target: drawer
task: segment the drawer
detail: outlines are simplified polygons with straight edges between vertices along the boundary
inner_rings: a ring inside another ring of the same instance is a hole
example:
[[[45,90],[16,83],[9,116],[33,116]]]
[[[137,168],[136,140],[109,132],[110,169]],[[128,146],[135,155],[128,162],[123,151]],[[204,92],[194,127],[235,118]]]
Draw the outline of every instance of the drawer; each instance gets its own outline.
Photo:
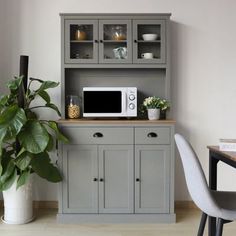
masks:
[[[72,144],[133,144],[134,142],[133,132],[133,128],[127,128],[119,127],[115,128],[109,127],[110,128],[98,127],[62,127],[62,131],[69,139],[69,143]]]
[[[135,128],[135,144],[170,144],[170,128],[168,127],[142,127],[138,128]]]

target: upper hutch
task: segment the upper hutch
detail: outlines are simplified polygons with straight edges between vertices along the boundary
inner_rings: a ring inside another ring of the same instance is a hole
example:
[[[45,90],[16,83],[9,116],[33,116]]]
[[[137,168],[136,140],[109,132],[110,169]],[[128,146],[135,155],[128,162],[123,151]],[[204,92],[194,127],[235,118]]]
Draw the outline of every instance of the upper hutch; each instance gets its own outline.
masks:
[[[139,92],[138,97],[138,105],[142,102],[144,97],[155,95],[170,101],[170,38],[169,34],[170,26],[170,14],[61,14],[61,30],[62,34],[61,41],[61,67],[62,78],[61,82],[62,88],[62,108],[63,118],[65,118],[65,102],[67,95],[76,94],[82,98],[82,87],[89,86],[106,86],[137,87]],[[144,40],[143,34],[156,34],[155,40]],[[144,56],[145,53],[151,53],[153,57],[146,59]],[[78,35],[78,31],[84,33]]]

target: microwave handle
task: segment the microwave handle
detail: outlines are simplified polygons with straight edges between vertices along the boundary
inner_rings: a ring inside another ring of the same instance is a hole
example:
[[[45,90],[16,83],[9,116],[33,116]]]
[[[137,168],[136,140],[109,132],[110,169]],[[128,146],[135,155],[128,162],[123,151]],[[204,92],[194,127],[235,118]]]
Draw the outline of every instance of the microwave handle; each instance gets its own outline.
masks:
[[[122,113],[127,111],[127,95],[126,97],[127,93],[123,91],[122,92]]]

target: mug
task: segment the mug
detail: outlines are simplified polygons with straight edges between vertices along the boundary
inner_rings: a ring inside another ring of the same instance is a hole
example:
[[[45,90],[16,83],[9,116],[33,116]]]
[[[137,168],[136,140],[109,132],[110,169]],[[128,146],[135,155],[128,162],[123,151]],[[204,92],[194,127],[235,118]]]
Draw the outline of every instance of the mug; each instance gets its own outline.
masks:
[[[141,56],[141,58],[148,59],[153,59],[153,53],[142,53]]]

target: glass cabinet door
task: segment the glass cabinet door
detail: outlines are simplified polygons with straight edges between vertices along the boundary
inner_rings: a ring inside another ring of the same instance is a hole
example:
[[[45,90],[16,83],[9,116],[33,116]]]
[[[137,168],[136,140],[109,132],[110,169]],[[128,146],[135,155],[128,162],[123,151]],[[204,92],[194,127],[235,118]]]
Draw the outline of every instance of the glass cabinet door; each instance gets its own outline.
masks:
[[[132,59],[131,34],[131,21],[129,20],[100,20],[99,23],[99,63],[132,63]]]
[[[96,20],[66,20],[65,25],[65,63],[97,63],[98,61],[98,21]]]
[[[133,23],[133,34],[134,38],[133,49],[133,63],[165,63],[166,58],[165,45],[165,21],[163,20],[134,20]]]

